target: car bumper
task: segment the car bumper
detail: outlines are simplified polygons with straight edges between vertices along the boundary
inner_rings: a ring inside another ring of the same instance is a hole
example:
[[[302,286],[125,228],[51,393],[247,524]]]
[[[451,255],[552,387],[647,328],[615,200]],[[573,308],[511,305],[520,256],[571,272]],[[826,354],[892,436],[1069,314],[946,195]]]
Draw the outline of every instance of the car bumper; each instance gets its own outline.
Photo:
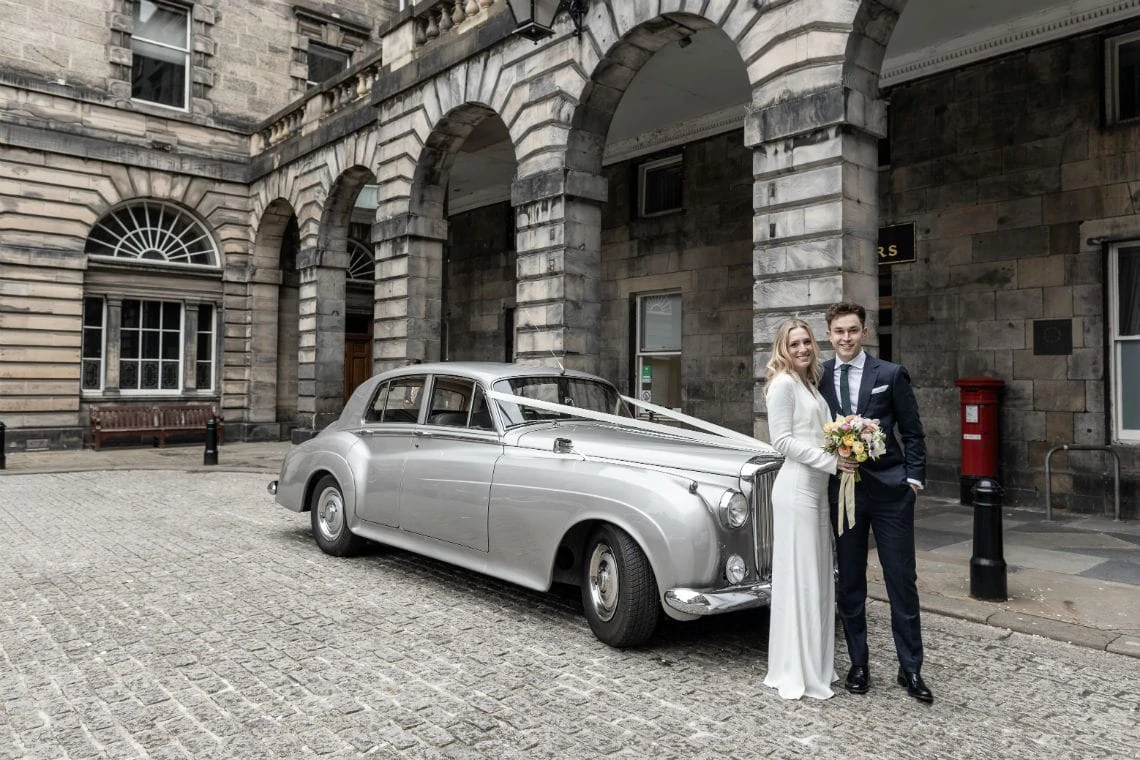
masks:
[[[769,605],[771,597],[771,581],[761,581],[755,583],[725,588],[703,589],[676,588],[668,590],[665,595],[665,602],[672,608],[683,613],[702,616],[723,613]]]

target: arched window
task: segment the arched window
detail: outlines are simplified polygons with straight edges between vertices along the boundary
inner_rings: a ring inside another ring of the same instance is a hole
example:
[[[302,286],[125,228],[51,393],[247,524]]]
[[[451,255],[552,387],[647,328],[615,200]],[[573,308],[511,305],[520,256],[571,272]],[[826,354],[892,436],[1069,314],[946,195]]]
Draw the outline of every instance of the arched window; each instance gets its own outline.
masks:
[[[191,265],[215,267],[219,265],[217,249],[208,231],[196,220],[176,207],[158,202],[142,202],[123,207],[106,215],[98,221],[88,237],[85,250],[88,255],[180,265]]]
[[[90,258],[86,274],[83,319],[81,388],[86,397],[145,395],[187,396],[216,395],[218,336],[222,303],[221,259],[213,237],[205,226],[186,211],[174,205],[157,201],[141,201],[115,209],[98,220],[89,233],[84,249]]]
[[[347,272],[347,279],[351,281],[370,282],[374,281],[375,275],[375,263],[371,248],[361,241],[356,239],[349,239],[348,246],[350,257]]]

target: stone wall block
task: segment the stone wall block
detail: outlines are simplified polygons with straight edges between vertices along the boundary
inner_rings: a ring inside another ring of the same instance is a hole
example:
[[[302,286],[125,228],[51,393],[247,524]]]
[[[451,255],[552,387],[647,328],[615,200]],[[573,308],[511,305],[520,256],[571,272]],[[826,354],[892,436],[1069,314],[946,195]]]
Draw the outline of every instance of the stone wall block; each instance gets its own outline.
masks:
[[[959,207],[938,211],[936,228],[938,237],[945,239],[959,237],[992,231],[997,229],[997,204],[986,204],[982,205]]]
[[[1042,318],[1068,318],[1074,315],[1073,307],[1072,290],[1068,287],[1048,287],[1043,289]]]
[[[1104,445],[1105,438],[1104,421],[1104,413],[1074,413],[1073,418],[1073,429],[1074,433],[1072,442],[1079,445]],[[1122,460],[1122,470],[1125,464]]]
[[[1061,411],[1082,412],[1087,411],[1086,396],[1086,383],[1078,380],[1046,380],[1038,379],[1033,382],[1033,405],[1035,409],[1048,412],[1053,411],[1057,412]]]
[[[1072,288],[1074,315],[1081,316],[1100,317],[1103,310],[1103,288],[1099,285],[1077,285]]]
[[[980,263],[1003,261],[1036,255],[1048,249],[1048,230],[1043,227],[1030,227],[1022,229],[1001,230],[974,235],[972,243],[973,260]]]
[[[1133,181],[1140,176],[1140,146],[1130,146],[1133,150],[1106,155],[1101,155],[1088,160],[1068,163],[1061,167],[1061,190],[1067,191],[1094,188]]]
[[[1032,288],[1007,291],[995,300],[995,315],[998,320],[1005,319],[1011,320],[1022,319],[1032,320],[1040,318],[1042,314],[1043,293],[1041,289]]]
[[[1127,183],[1114,184],[1046,195],[1043,200],[1043,219],[1045,224],[1057,224],[1133,214],[1132,195]]]
[[[540,280],[520,280],[517,289],[519,303],[538,303],[564,298],[564,280],[560,277],[548,277]]]
[[[1013,379],[1024,380],[1062,380],[1071,379],[1069,367],[1069,357],[1063,356],[1044,356],[1036,355],[1029,349],[1012,351],[1014,372]]]
[[[994,350],[1012,350],[1023,349],[1027,347],[1025,323],[1019,320],[995,320],[991,322],[979,321],[980,348]]]
[[[758,210],[766,207],[798,204],[817,199],[835,196],[843,191],[843,167],[835,165],[775,177],[767,181],[755,184],[753,190],[753,207]]]
[[[1041,225],[1043,217],[1042,206],[1042,199],[1038,197],[1031,197],[1018,200],[1001,202],[997,203],[996,218],[996,223],[999,229],[1014,228],[1022,228]]]

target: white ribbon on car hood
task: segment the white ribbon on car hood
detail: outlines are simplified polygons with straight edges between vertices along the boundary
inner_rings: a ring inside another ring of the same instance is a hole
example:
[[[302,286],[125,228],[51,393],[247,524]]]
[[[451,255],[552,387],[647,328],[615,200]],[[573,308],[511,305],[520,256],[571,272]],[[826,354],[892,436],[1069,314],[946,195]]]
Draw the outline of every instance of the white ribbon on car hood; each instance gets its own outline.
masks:
[[[692,430],[566,405],[489,390],[487,394],[493,400],[597,421],[646,432],[651,432],[734,450],[754,451],[765,454],[778,454],[771,445],[760,440],[661,406],[624,396],[620,399],[631,405],[672,420],[699,429]]]

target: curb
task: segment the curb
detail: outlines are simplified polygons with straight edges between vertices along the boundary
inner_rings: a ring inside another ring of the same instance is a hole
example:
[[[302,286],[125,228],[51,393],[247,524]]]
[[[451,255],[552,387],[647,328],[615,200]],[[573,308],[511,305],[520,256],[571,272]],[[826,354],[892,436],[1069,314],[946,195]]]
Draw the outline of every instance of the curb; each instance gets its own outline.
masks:
[[[1074,645],[1133,657],[1140,658],[1140,636],[1092,628],[1072,623],[1001,609],[995,609],[992,603],[947,597],[927,591],[921,596],[920,609],[924,612],[964,620],[1029,635],[1033,635]],[[880,582],[868,581],[868,597],[886,603],[888,599],[885,586]]]

